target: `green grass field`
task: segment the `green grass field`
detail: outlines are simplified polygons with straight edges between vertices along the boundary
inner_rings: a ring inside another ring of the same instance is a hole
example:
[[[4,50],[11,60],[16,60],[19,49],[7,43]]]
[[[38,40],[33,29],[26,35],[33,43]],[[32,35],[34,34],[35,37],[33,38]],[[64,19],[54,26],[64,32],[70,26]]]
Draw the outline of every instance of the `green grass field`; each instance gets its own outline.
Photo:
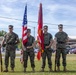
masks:
[[[28,61],[28,64],[27,71],[25,74],[23,71],[23,66],[20,62],[20,59],[16,58],[15,63],[16,61],[15,68],[15,72],[13,73],[11,72],[10,67],[9,65],[9,72],[7,73],[2,72],[2,74],[0,71],[0,75],[68,75],[66,74],[71,75],[76,75],[76,55],[72,54],[68,55],[67,56],[67,70],[69,71],[65,72],[61,71],[63,70],[62,62],[61,63],[61,68],[60,66],[61,70],[60,72],[56,72],[52,71],[54,72],[49,72],[48,64],[46,62],[46,65],[45,72],[39,72],[41,69],[41,59],[39,62],[35,57],[35,67],[36,65],[35,70],[36,72],[33,73],[30,65],[30,61]],[[53,71],[54,69],[54,60],[55,58],[53,53],[52,57]],[[60,60],[62,61],[62,59]],[[4,59],[3,60],[4,62]],[[47,60],[46,59],[46,61],[47,61]],[[3,66],[4,66],[4,65],[3,64]]]

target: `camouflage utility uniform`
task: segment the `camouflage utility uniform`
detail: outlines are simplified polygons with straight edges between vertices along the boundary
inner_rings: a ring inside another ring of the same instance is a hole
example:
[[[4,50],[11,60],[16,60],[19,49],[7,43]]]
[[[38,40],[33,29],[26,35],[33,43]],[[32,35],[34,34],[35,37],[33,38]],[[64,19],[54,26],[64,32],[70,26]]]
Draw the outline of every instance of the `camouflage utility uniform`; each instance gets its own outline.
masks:
[[[57,40],[56,49],[57,47],[56,52],[56,56],[57,62],[56,60],[58,68],[59,68],[60,64],[60,56],[62,52],[62,56],[63,62],[62,63],[64,67],[65,68],[66,66],[66,55],[65,51],[66,47],[66,43],[67,41],[66,40],[68,39],[68,35],[63,31],[62,32],[58,32],[55,34],[56,42]],[[64,70],[65,70],[65,69],[64,69]]]
[[[27,49],[28,46],[32,46],[32,44],[33,44],[35,40],[33,36],[29,35],[31,36],[27,37],[28,41],[24,46],[25,46],[25,49],[23,53],[24,66],[25,70],[27,67],[28,55],[30,58],[31,67],[34,69],[35,66],[34,61],[35,54],[34,53],[34,48],[33,47],[29,49]]]
[[[9,58],[10,56],[11,68],[13,68],[15,67],[15,54],[16,46],[15,48],[16,42],[19,38],[18,39],[18,35],[13,32],[11,33],[7,33],[4,37],[4,42],[6,42],[6,46],[5,59],[5,67],[8,68],[9,60]]]
[[[50,42],[52,39],[52,35],[51,34],[47,32],[47,34],[44,34],[44,53],[43,51],[42,56],[42,68],[45,68],[46,60],[46,58],[47,56],[49,68],[52,68],[52,63],[51,59],[52,53],[51,47],[49,48],[45,48],[47,46],[49,46]]]

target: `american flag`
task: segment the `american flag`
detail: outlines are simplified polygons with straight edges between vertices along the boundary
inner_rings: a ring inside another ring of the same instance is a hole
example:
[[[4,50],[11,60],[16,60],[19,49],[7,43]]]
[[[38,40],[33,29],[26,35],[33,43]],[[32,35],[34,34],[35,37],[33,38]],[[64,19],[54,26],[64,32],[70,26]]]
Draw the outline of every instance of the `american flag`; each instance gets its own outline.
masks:
[[[27,6],[26,4],[25,9],[23,19],[22,32],[22,40],[23,46],[27,41]]]
[[[26,4],[25,9],[23,19],[22,32],[22,45],[24,48],[24,46],[27,42],[28,41],[27,38],[27,6]],[[23,63],[23,50],[21,50],[21,53],[20,62]]]

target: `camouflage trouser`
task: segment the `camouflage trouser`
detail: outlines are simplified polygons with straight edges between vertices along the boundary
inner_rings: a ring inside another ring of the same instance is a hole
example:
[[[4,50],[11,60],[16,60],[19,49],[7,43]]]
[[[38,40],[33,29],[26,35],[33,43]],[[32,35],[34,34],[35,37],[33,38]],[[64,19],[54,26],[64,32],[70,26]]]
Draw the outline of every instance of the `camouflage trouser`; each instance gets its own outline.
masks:
[[[15,67],[15,49],[12,45],[12,47],[8,46],[10,47],[6,49],[5,56],[5,67],[8,68],[9,62],[9,56],[10,58],[10,64],[11,62],[10,67],[13,68]]]
[[[57,66],[60,66],[60,56],[62,52],[62,56],[63,62],[62,61],[63,66],[66,66],[66,56],[65,49],[57,49],[56,52],[56,60]]]
[[[31,51],[24,51],[23,54],[24,66],[25,69],[27,67],[28,55],[30,58],[31,67],[34,68],[35,66],[34,61],[35,53],[34,55],[34,50],[29,50]]]
[[[6,49],[5,56],[5,67],[8,68],[9,62],[9,58],[10,56],[10,61],[11,65],[10,63],[11,68],[14,68],[15,66],[15,47],[16,49],[15,45],[6,45]]]
[[[51,62],[52,51],[47,49],[45,49],[47,50],[42,53],[42,68],[45,68],[46,60],[46,56],[48,60],[48,64],[49,68],[52,68],[52,60]]]

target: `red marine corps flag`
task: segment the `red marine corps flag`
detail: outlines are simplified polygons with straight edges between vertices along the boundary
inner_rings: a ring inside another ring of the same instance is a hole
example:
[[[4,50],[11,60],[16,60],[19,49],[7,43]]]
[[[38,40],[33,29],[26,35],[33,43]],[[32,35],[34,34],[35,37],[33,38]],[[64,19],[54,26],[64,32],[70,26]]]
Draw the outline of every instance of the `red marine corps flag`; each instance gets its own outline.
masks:
[[[26,4],[25,9],[23,18],[22,31],[22,45],[24,49],[24,46],[27,42],[28,41],[27,38],[27,6]],[[22,64],[23,62],[23,50],[21,50],[21,57],[20,60]]]
[[[37,55],[37,59],[40,60],[41,54],[43,51],[44,53],[44,44],[43,31],[43,19],[42,8],[42,4],[40,3],[39,11],[38,22],[38,34],[37,38],[40,49]]]

